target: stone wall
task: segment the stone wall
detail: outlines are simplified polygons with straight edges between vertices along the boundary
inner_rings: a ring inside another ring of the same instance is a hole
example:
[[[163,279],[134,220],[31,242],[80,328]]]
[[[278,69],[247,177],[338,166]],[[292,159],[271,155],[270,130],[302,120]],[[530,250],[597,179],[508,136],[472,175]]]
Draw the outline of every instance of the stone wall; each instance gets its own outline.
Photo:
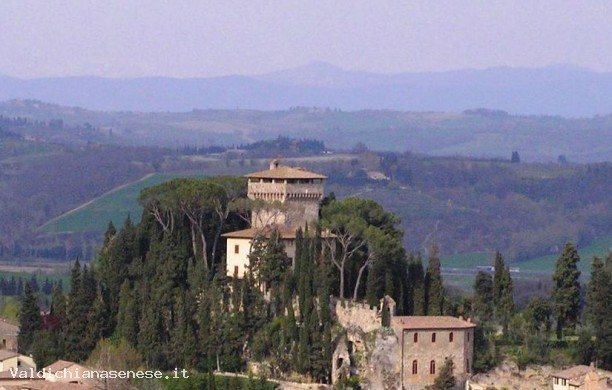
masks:
[[[368,333],[381,327],[381,314],[377,307],[371,307],[366,304],[347,301],[336,300],[335,305],[335,315],[337,322],[345,328],[356,327],[360,328],[363,332]]]

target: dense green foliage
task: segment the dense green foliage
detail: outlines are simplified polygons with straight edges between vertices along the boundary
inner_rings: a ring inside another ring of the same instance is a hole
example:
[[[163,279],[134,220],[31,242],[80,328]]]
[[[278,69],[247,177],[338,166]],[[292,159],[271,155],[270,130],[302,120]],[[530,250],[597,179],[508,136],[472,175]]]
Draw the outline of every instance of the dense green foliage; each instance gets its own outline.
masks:
[[[26,283],[24,294],[21,304],[19,315],[20,330],[18,336],[18,344],[21,353],[27,354],[31,353],[36,332],[41,328],[42,321],[37,297],[34,293],[30,283]]]
[[[557,319],[556,335],[558,339],[562,339],[562,332],[564,327],[568,326],[574,328],[580,316],[580,291],[581,287],[579,282],[580,272],[577,268],[577,264],[580,260],[575,248],[571,243],[567,243],[563,251],[558,259],[553,279],[553,286],[552,297],[554,304],[554,308]]]
[[[591,279],[588,286],[587,297],[587,318],[588,322],[592,328],[595,338],[593,353],[595,359],[599,362],[601,366],[607,369],[612,369],[612,326],[612,302],[610,298],[612,295],[612,253],[609,253],[604,263],[598,258],[593,259],[592,268]]]

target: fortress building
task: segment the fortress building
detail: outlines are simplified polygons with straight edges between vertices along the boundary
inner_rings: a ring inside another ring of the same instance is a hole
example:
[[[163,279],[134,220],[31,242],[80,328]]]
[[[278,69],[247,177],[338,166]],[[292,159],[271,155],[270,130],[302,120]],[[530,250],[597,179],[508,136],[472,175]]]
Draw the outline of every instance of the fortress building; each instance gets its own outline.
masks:
[[[286,253],[293,261],[295,257],[295,243],[296,233],[300,226],[303,230],[307,225],[314,226],[318,222],[320,203],[324,195],[324,184],[325,176],[300,168],[285,166],[281,165],[279,160],[273,160],[268,170],[248,174],[248,198],[254,201],[254,207],[251,217],[251,228],[228,233],[223,235],[227,240],[227,274],[242,277],[249,262],[248,256],[250,252],[253,239],[261,235],[268,237],[275,231],[279,233],[285,245]]]
[[[400,381],[403,389],[421,389],[426,385],[432,385],[435,379],[445,362],[446,357],[452,359],[454,363],[453,375],[459,378],[465,378],[472,373],[474,341],[474,329],[476,325],[469,320],[447,316],[400,316],[391,318],[391,326],[398,338],[401,356]]]

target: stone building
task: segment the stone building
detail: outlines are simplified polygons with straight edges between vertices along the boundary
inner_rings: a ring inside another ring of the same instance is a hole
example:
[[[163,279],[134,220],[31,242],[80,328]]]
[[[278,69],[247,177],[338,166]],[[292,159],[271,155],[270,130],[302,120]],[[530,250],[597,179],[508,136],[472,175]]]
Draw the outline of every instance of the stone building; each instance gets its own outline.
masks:
[[[10,323],[3,319],[0,319],[0,349],[4,349],[16,352],[18,349],[18,344],[17,339],[19,331],[19,327]]]
[[[552,386],[553,390],[605,390],[612,389],[612,372],[598,369],[592,364],[591,366],[579,365],[552,374]]]
[[[300,168],[285,166],[281,165],[279,160],[272,160],[268,170],[247,174],[248,182],[247,197],[253,201],[255,206],[251,216],[251,228],[227,233],[223,235],[227,240],[227,275],[231,276],[235,274],[242,278],[249,263],[248,257],[254,238],[261,235],[268,238],[274,231],[278,231],[285,246],[287,254],[293,261],[295,256],[295,240],[297,229],[313,226],[318,222],[320,203],[324,195],[324,184],[325,176]]]
[[[476,325],[469,320],[447,316],[400,316],[391,318],[391,326],[397,336],[400,347],[401,360],[400,381],[404,389],[421,389],[433,383],[444,363],[446,358],[452,359],[454,363],[453,375],[459,379],[467,377],[472,373],[474,338],[474,329]]]

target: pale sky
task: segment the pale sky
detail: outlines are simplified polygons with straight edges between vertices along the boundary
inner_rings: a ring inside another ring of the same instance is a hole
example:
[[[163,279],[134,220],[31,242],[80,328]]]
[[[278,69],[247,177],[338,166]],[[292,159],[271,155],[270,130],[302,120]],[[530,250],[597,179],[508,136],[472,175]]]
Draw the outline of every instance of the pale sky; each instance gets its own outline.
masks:
[[[201,0],[0,0],[0,74],[28,78],[48,76],[93,75],[112,77],[152,76],[205,77],[234,74],[257,74],[298,66],[315,61],[327,62],[346,69],[390,73],[491,67],[495,66],[536,67],[557,64],[570,64],[601,71],[612,71],[612,1],[566,0],[525,1],[483,0],[422,1],[346,0],[207,1]]]

